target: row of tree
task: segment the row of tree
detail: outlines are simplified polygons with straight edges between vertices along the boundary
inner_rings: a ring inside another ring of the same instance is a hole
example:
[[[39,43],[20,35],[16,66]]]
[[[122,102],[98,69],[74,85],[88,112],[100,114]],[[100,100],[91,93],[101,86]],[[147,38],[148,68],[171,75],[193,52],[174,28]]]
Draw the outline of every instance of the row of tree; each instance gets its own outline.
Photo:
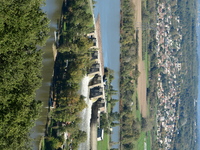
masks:
[[[122,0],[121,5],[121,16],[120,33],[121,31],[120,38],[121,36],[120,41],[121,45],[120,50],[121,50],[120,61],[120,95],[120,149],[132,150],[135,147],[134,142],[135,141],[139,138],[141,126],[140,121],[135,118],[136,114],[133,113],[133,109],[135,104],[133,99],[133,95],[136,94],[137,80],[139,73],[137,65],[138,65],[138,45],[137,36],[138,32],[135,30],[134,23],[134,7],[131,0]]]

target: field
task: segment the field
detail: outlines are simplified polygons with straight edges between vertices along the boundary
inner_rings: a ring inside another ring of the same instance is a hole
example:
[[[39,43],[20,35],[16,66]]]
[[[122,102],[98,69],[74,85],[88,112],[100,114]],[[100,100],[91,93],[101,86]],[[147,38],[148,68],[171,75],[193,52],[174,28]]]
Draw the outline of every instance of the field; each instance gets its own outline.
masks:
[[[141,132],[139,139],[136,141],[135,145],[136,145],[135,149],[138,150],[151,150],[151,136],[150,131],[146,132]]]

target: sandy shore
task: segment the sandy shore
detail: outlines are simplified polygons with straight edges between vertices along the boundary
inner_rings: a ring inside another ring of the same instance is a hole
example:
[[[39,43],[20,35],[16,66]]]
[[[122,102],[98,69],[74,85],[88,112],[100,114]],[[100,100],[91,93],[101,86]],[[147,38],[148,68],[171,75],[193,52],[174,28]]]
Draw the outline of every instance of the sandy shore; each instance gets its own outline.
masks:
[[[138,30],[138,63],[138,69],[140,73],[140,76],[138,78],[138,85],[137,89],[138,95],[138,99],[141,113],[143,117],[146,117],[147,115],[147,109],[146,92],[146,77],[145,64],[143,60],[142,59],[142,26],[142,0],[133,0],[134,7],[135,11],[135,24],[136,30]]]

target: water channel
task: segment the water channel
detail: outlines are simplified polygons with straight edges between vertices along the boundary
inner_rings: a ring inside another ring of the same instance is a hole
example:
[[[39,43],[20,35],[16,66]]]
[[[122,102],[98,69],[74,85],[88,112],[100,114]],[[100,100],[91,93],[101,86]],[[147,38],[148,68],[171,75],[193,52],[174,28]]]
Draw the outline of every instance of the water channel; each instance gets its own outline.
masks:
[[[113,86],[115,90],[119,91],[119,82],[120,64],[120,42],[119,44],[120,36],[120,0],[96,0],[96,2],[94,10],[95,18],[97,18],[98,13],[100,16],[101,27],[102,47],[103,51],[104,63],[105,66],[110,68],[110,69],[114,70],[114,79],[112,83]],[[119,142],[119,126],[113,128],[113,133],[111,136],[111,140],[114,142]],[[115,112],[119,112],[119,103],[117,103],[113,110]],[[119,100],[119,93],[118,91],[118,94],[112,97]],[[117,145],[113,145],[113,148],[119,148],[119,144],[115,144]]]
[[[43,62],[42,77],[43,77],[42,86],[36,92],[36,98],[37,100],[41,100],[43,102],[43,106],[41,111],[40,117],[36,122],[36,124],[31,133],[31,137],[34,138],[33,145],[33,150],[38,150],[39,143],[42,136],[44,136],[45,127],[47,119],[48,109],[47,110],[48,104],[49,94],[51,78],[52,76],[54,63],[53,52],[53,47],[52,49],[53,44],[55,41],[54,36],[54,32],[57,28],[57,23],[60,18],[61,12],[61,8],[63,0],[46,0],[46,6],[42,7],[43,11],[48,14],[47,15],[50,20],[50,29],[49,38],[47,41],[46,46],[45,46],[42,48],[44,52],[43,58]]]
[[[199,147],[200,143],[200,137],[199,139],[200,133],[200,63],[199,61],[199,66],[198,70],[199,68],[198,72],[199,70],[198,79],[198,93],[197,108],[197,127],[198,131],[197,136],[198,138],[197,139],[198,149],[200,146]],[[200,0],[198,0],[198,14],[197,18],[198,16],[197,33],[197,46],[198,44],[197,49],[198,59],[200,59],[200,25],[199,27],[200,19],[200,12],[199,14],[200,10]]]

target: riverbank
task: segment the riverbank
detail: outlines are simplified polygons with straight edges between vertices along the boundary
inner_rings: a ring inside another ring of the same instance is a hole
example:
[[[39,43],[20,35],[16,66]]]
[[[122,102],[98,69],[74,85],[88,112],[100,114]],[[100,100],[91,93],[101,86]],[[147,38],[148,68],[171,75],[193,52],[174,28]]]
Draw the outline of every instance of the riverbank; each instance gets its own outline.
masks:
[[[47,16],[50,21],[49,25],[50,29],[50,31],[48,35],[49,37],[44,47],[42,47],[43,52],[44,52],[43,56],[42,65],[42,78],[43,78],[41,87],[36,91],[36,95],[35,99],[39,100],[41,101],[43,105],[40,110],[41,112],[39,118],[36,120],[35,125],[31,130],[30,137],[34,139],[32,143],[33,147],[33,150],[37,150],[40,148],[38,148],[40,141],[43,136],[45,136],[45,130],[47,122],[48,111],[49,103],[49,93],[54,67],[54,60],[55,62],[54,56],[56,56],[56,51],[54,47],[55,40],[54,33],[58,28],[57,24],[61,14],[62,1],[52,0],[46,0],[46,4],[45,6],[41,8],[47,15]]]

